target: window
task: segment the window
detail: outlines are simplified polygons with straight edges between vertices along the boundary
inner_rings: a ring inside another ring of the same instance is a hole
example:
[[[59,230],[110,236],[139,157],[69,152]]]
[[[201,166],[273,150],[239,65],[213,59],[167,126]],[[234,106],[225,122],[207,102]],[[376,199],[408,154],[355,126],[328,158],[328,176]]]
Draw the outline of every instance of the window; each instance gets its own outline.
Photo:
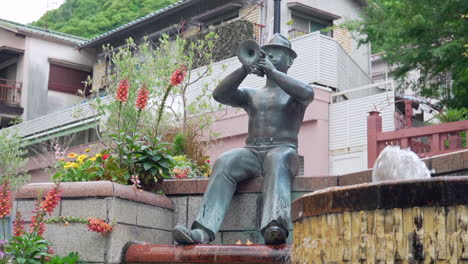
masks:
[[[291,17],[292,21],[291,28],[289,31],[290,38],[294,38],[306,34],[314,32],[319,31],[324,35],[332,37],[332,31],[324,30],[333,25],[333,21],[341,17],[305,4],[297,2],[289,2],[287,5],[291,12]]]
[[[290,37],[294,38],[304,34],[312,33],[313,32],[320,31],[322,35],[332,36],[332,32],[323,30],[333,25],[333,21],[327,21],[320,19],[306,16],[298,14],[292,14],[292,27],[290,31]]]
[[[77,95],[78,91],[84,89],[84,82],[91,73],[90,71],[87,71],[56,64],[51,63],[50,66],[48,88],[49,90],[66,93]]]

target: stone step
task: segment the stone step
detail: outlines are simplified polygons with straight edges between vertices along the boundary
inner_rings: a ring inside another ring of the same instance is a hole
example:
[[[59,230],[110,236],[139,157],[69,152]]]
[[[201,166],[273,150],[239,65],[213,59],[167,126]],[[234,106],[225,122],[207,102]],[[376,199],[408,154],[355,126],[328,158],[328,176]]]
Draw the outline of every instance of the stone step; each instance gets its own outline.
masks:
[[[273,246],[256,244],[252,245],[195,245],[183,246],[163,245],[133,244],[126,247],[123,257],[123,263],[132,264],[152,263],[167,264],[183,263],[186,264],[205,263],[236,264],[240,263],[261,264],[286,264],[290,263],[290,245],[285,245]]]

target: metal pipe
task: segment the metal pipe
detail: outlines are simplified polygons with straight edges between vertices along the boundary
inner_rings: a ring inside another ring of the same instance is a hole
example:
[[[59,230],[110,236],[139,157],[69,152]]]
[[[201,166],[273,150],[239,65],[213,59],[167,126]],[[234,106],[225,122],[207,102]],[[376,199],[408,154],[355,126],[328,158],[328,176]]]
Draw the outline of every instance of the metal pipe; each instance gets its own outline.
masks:
[[[281,23],[280,22],[281,4],[281,0],[274,0],[274,32],[272,33],[280,33],[280,27]]]

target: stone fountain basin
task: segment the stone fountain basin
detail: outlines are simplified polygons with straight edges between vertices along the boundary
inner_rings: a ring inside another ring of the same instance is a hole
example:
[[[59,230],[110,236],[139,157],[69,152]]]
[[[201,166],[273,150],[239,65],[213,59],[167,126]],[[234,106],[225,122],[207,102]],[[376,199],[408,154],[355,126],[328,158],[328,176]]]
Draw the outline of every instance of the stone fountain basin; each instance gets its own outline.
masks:
[[[464,263],[468,258],[468,177],[441,177],[417,180],[393,181],[328,188],[305,195],[295,200],[292,205],[292,219],[294,223],[294,239],[292,253],[292,263],[312,263],[318,261],[324,263],[371,263],[400,261],[407,262],[422,261],[429,263]]]

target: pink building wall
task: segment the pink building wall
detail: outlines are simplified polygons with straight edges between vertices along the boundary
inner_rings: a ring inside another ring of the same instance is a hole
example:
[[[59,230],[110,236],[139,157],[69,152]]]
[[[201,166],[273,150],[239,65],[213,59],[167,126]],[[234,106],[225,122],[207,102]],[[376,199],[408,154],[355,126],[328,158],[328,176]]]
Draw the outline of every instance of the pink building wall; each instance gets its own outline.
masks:
[[[328,108],[330,100],[330,91],[318,88],[314,88],[315,97],[313,102],[309,106],[306,111],[303,123],[299,133],[299,154],[304,156],[304,176],[324,176],[328,175],[329,164],[328,153],[328,127],[329,113]],[[241,109],[229,109],[225,112],[221,112],[215,113],[222,118],[215,122],[212,127],[213,131],[221,133],[216,143],[209,148],[208,155],[210,156],[213,163],[219,155],[226,151],[244,146],[247,135],[248,115]]]

